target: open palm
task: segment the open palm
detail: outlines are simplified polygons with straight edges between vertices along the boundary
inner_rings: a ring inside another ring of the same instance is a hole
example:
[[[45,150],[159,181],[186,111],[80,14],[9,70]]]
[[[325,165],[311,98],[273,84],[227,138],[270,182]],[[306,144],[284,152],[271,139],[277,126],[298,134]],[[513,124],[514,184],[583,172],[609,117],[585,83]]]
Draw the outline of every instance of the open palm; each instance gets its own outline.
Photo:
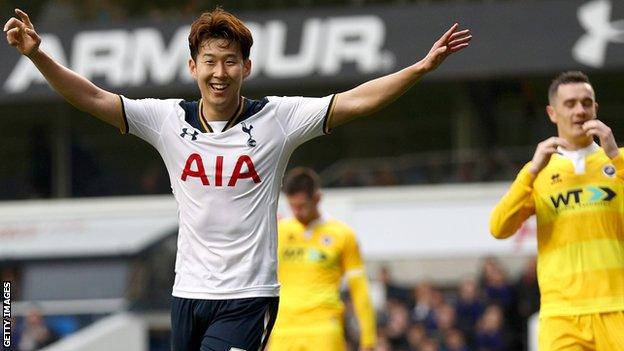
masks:
[[[427,72],[434,70],[451,54],[459,51],[465,48],[469,45],[469,42],[472,38],[468,29],[457,31],[459,25],[455,23],[436,41],[427,55],[421,62],[423,66],[422,66]]]

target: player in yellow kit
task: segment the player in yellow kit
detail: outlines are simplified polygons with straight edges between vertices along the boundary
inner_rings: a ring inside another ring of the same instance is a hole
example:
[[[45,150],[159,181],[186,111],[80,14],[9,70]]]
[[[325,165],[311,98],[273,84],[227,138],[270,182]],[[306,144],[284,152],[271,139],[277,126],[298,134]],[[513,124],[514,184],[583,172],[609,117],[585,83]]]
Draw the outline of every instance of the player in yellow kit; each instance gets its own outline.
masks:
[[[281,220],[278,225],[278,278],[281,285],[279,310],[276,323],[269,341],[268,351],[339,351],[346,350],[343,322],[344,306],[340,299],[340,287],[342,277],[347,282],[361,331],[360,350],[372,351],[376,343],[376,334],[374,310],[369,296],[367,278],[354,232],[346,225],[321,213],[318,207],[321,196],[318,177],[312,170],[305,168],[295,168],[286,175],[283,188],[294,217]]]
[[[544,351],[573,350],[624,351],[624,162],[622,150],[618,148],[610,128],[597,119],[597,105],[594,91],[587,77],[582,72],[565,72],[554,79],[549,90],[548,116],[557,127],[558,135],[539,143],[532,160],[521,170],[508,193],[503,197],[492,213],[489,229],[496,238],[510,237],[530,215],[535,214],[537,219],[538,253],[538,277],[541,295],[541,304],[539,330],[539,350]],[[600,146],[593,141],[599,139]]]

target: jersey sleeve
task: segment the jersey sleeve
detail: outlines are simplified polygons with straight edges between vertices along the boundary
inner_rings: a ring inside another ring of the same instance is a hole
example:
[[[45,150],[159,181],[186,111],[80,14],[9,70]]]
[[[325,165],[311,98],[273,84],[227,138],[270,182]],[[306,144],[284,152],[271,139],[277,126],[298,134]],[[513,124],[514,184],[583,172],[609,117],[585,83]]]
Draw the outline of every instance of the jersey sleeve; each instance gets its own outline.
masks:
[[[493,210],[490,220],[490,231],[493,236],[499,239],[506,238],[514,234],[528,217],[535,213],[535,204],[533,196],[533,183],[536,176],[527,171],[530,163],[527,163],[520,172],[508,191],[502,198]]]
[[[616,174],[618,178],[624,180],[624,155],[623,157],[624,152],[624,148],[619,148],[619,154],[611,160],[613,163],[616,169]]]
[[[149,99],[130,99],[120,95],[122,103],[123,119],[121,130],[123,134],[129,133],[135,135],[153,145],[156,146],[161,134],[163,125],[167,116],[171,113],[174,105],[171,100]]]
[[[360,252],[355,236],[351,231],[346,238],[343,253],[343,267],[346,280],[349,290],[360,329],[360,346],[364,348],[371,348],[375,346],[377,341],[375,313],[369,291],[368,282]]]
[[[328,129],[328,120],[331,116],[335,94],[321,98],[299,97],[280,97],[279,104],[277,110],[277,117],[280,123],[286,136],[293,141],[295,145],[299,145],[311,139],[330,132]]]

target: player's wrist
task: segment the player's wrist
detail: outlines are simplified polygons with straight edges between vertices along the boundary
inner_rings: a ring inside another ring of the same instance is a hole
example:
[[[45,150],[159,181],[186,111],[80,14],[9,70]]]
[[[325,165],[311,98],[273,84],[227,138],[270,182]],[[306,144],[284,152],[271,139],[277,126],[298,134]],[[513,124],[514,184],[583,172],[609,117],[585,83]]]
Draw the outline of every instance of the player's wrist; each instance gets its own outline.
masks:
[[[40,58],[42,53],[42,52],[39,46],[38,46],[31,51],[31,52],[23,54],[27,57],[32,61],[34,62]]]

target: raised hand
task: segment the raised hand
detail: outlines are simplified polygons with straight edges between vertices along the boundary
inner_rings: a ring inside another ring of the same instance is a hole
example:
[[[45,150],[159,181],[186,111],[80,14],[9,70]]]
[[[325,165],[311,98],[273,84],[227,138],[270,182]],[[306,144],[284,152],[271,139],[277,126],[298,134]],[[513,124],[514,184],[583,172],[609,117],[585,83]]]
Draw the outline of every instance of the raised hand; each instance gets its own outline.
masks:
[[[619,154],[619,150],[611,129],[601,121],[596,119],[592,119],[585,122],[582,127],[585,132],[588,136],[594,136],[598,138],[601,146],[606,154],[610,158],[614,158]]]
[[[469,29],[458,31],[457,30],[459,26],[456,22],[436,41],[425,58],[420,62],[423,69],[427,72],[434,70],[451,54],[459,51],[467,47],[472,37]]]
[[[12,17],[6,22],[3,30],[6,34],[7,42],[18,50],[23,55],[29,56],[37,51],[41,42],[41,38],[36,32],[33,25],[30,20],[28,15],[23,11],[19,9],[15,9],[15,13],[17,17]]]
[[[530,165],[528,171],[533,174],[536,175],[547,165],[553,153],[557,153],[557,147],[561,146],[566,149],[571,149],[571,144],[566,140],[562,138],[558,137],[552,137],[539,143],[537,147]]]

